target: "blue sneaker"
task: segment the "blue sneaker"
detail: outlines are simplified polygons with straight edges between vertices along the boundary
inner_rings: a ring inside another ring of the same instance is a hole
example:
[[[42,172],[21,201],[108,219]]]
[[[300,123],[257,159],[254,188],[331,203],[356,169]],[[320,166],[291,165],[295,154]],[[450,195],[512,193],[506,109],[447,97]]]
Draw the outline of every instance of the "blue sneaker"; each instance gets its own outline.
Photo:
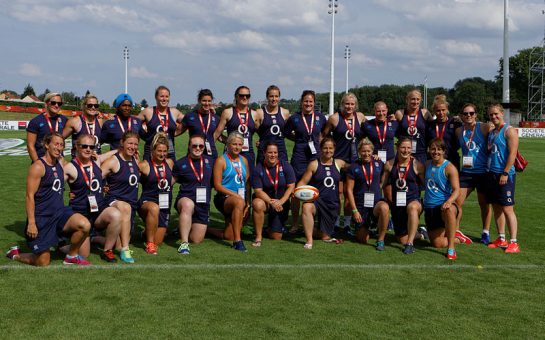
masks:
[[[483,232],[481,235],[480,243],[487,245],[490,243],[490,237],[489,233],[487,233]]]
[[[178,253],[181,254],[186,255],[190,254],[189,244],[186,242],[182,242],[178,249]]]
[[[417,233],[416,238],[421,240],[425,240],[429,241],[429,238],[427,230],[424,226],[419,226],[417,230]]]
[[[234,248],[236,250],[243,252],[247,252],[247,250],[242,240],[238,241],[233,242],[232,248]]]
[[[135,262],[133,257],[132,256],[133,251],[128,248],[123,250],[121,250],[120,253],[120,260],[126,263],[133,263]]]
[[[407,255],[412,254],[416,251],[415,250],[414,245],[410,244],[405,244],[404,246],[403,253]]]
[[[379,251],[384,251],[385,249],[385,245],[384,240],[378,240],[376,244],[376,250]]]

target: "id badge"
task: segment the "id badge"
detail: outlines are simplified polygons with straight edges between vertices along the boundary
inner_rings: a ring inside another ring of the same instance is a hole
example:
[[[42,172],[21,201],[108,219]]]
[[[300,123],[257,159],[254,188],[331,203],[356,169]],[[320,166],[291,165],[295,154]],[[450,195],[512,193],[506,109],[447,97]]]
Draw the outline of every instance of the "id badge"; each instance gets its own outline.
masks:
[[[196,190],[196,203],[206,203],[207,201],[207,192],[206,187],[197,187]]]
[[[313,141],[311,139],[308,143],[312,156],[313,155],[317,154],[317,150],[316,149]]]
[[[412,140],[411,147],[411,153],[415,154],[417,151],[417,142],[416,140]]]
[[[473,168],[473,157],[471,156],[463,156],[463,167],[466,168]]]
[[[245,137],[243,142],[242,151],[246,151],[245,152],[249,151],[249,141],[247,137]]]
[[[209,141],[207,141],[205,142],[205,146],[207,154],[208,155],[212,155],[212,153],[211,146]]]
[[[162,209],[169,209],[169,195],[166,193],[159,193],[159,208]]]
[[[98,204],[95,196],[93,195],[89,195],[88,198],[90,208],[90,212],[98,212],[99,210]]]
[[[374,206],[374,193],[372,192],[368,192],[364,193],[364,207],[367,208],[373,208]]]
[[[406,192],[402,191],[397,191],[396,200],[396,206],[398,207],[402,207],[407,205],[406,198]]]
[[[238,188],[238,192],[237,192],[239,196],[241,196],[244,200],[245,198],[245,188]]]
[[[385,150],[378,150],[378,156],[380,160],[384,163],[388,162],[387,161],[387,151]]]

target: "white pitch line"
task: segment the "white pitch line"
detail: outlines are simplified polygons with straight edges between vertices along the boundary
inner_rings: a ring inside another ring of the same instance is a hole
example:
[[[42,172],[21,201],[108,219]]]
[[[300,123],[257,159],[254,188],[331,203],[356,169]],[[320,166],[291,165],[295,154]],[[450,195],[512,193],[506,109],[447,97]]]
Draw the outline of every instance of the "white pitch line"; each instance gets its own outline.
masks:
[[[522,269],[545,270],[545,265],[525,264],[518,264],[504,265],[500,264],[490,265],[447,264],[340,264],[246,264],[238,263],[230,264],[216,264],[205,263],[201,264],[122,264],[81,266],[65,265],[51,265],[47,267],[39,268],[26,265],[4,265],[0,266],[0,270],[125,270],[142,269],[159,270],[182,269],[211,270],[226,269],[230,270],[235,269],[287,269],[310,270],[318,269],[320,270],[329,269],[333,270],[338,269],[355,269],[360,270],[389,269],[400,270],[411,269],[432,270],[455,269],[475,269],[479,270],[494,269]]]

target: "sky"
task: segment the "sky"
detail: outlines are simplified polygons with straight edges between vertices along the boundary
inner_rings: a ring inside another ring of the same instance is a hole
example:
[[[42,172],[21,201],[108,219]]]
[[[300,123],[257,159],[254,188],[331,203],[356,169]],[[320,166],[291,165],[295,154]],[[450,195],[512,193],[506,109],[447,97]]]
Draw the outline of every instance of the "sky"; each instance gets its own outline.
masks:
[[[88,90],[109,104],[125,88],[125,61],[123,57],[124,45],[129,47],[128,74],[128,92],[138,102],[145,98],[152,105],[156,86],[165,85],[171,89],[171,105],[195,103],[199,88],[212,89],[216,101],[231,102],[236,86],[245,85],[251,88],[253,101],[264,100],[267,86],[275,84],[281,88],[282,97],[298,99],[303,90],[310,89],[320,92],[330,92],[331,16],[328,12],[328,0],[94,0],[0,0],[0,25],[2,47],[0,53],[0,89],[10,89],[20,93],[29,82],[39,95],[47,88],[53,92],[71,91],[80,96]],[[335,17],[335,92],[345,91],[346,71],[345,46],[349,45],[351,52],[348,79],[349,87],[388,84],[422,84],[427,76],[427,86],[452,88],[457,80],[476,76],[492,80],[497,73],[499,60],[503,53],[503,0],[338,0],[338,11]],[[514,55],[518,50],[542,44],[545,20],[543,0],[509,0],[510,55]]]

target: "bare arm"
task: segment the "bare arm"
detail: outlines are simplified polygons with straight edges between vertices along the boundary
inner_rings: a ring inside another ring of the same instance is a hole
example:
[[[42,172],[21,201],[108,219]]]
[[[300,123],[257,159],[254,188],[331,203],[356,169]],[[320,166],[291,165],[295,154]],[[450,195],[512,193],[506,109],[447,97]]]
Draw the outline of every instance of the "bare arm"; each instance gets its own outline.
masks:
[[[384,196],[388,203],[392,203],[392,187],[388,180],[391,170],[393,166],[393,161],[387,161],[385,164],[382,175],[381,179],[381,183],[383,190],[383,192]]]
[[[222,113],[219,120],[218,125],[215,131],[214,132],[214,140],[218,140],[221,142],[225,143],[225,138],[222,134],[227,122],[231,117],[232,113],[232,109],[230,108],[226,108]]]
[[[396,110],[395,115],[395,119],[400,122],[401,122],[401,121],[403,117],[403,110]]]
[[[503,171],[508,173],[513,166],[515,161],[518,149],[519,144],[519,140],[517,131],[513,128],[508,128],[505,132],[509,154],[507,158],[505,167]],[[507,183],[507,176],[500,176],[500,185],[503,185]]]
[[[316,172],[318,164],[318,160],[314,160],[309,163],[305,172],[300,180],[297,184],[297,187],[304,185],[307,185],[312,177],[312,175]]]
[[[328,136],[331,132],[337,125],[339,120],[339,116],[338,113],[334,113],[336,114],[331,115],[328,119],[320,137],[320,140],[326,136]]]
[[[31,238],[36,238],[38,235],[38,230],[36,225],[35,212],[35,201],[34,197],[39,187],[41,179],[45,174],[45,169],[44,165],[40,162],[34,162],[31,166],[28,173],[27,177],[26,196],[26,210],[28,221],[26,234]]]
[[[78,117],[74,117],[70,119],[69,119],[62,132],[62,135],[64,139],[72,135],[75,131],[79,130],[81,121]]]
[[[451,185],[452,189],[452,193],[448,200],[442,204],[442,210],[449,209],[459,196],[460,192],[459,176],[456,167],[451,163],[446,166],[445,173]]]
[[[36,150],[35,145],[37,138],[37,134],[30,132],[27,131],[27,150],[31,159],[32,162],[35,162],[38,158],[38,156]]]

